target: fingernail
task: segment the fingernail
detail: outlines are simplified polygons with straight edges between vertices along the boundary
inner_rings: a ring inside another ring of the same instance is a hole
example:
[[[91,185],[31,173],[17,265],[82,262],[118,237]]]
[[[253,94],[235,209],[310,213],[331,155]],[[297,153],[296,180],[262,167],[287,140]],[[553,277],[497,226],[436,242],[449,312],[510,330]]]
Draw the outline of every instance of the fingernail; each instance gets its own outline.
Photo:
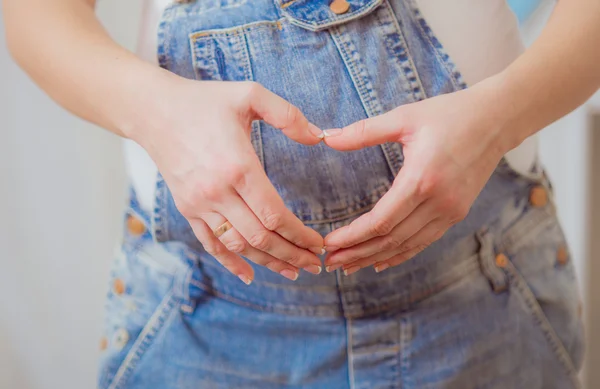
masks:
[[[376,272],[379,273],[389,268],[390,267],[389,264],[385,263],[377,265],[374,266]]]
[[[339,250],[339,247],[335,246],[325,246],[324,249],[326,252],[331,252],[329,253]]]
[[[313,247],[309,248],[310,251],[317,255],[324,255],[326,252],[324,248],[322,247]]]
[[[335,129],[331,129],[325,130],[323,131],[324,137],[331,137],[341,135],[343,131],[342,128],[333,128]]]
[[[320,274],[322,271],[322,267],[317,265],[312,265],[305,267],[304,270],[316,275]]]
[[[325,135],[321,129],[320,129],[315,125],[311,123],[309,123],[308,128],[311,133],[317,137],[317,138],[322,139],[326,136]]]
[[[287,278],[293,281],[296,281],[298,277],[298,273],[294,271],[287,269],[283,269],[285,270],[280,271],[280,274],[286,278]]]
[[[341,265],[333,265],[329,266],[326,266],[326,272],[328,272],[329,273],[334,271],[341,267]]]
[[[360,270],[360,266],[355,266],[345,269],[344,270],[344,275],[348,276]]]
[[[247,285],[250,285],[252,281],[250,278],[243,274],[240,274],[238,277],[239,279]]]

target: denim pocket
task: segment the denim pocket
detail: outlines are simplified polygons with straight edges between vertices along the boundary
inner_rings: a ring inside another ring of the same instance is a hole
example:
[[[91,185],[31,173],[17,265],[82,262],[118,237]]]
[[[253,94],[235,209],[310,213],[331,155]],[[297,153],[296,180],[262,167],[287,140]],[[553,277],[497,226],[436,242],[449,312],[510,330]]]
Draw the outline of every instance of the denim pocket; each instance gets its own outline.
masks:
[[[505,233],[514,236],[522,236],[519,240],[509,239],[502,249],[509,259],[504,268],[509,280],[511,290],[515,291],[549,343],[550,347],[573,381],[575,387],[578,387],[577,375],[582,366],[584,351],[584,333],[581,315],[581,301],[573,265],[568,250],[565,238],[555,214],[548,208],[542,209],[530,209]]]
[[[289,0],[281,0],[282,13],[290,20],[290,23],[311,31],[319,31],[354,20],[358,19],[372,12],[383,3],[383,0],[350,0],[347,11],[336,13],[332,8],[331,1],[327,0],[319,0],[308,3],[303,1]]]
[[[105,329],[101,344],[102,350],[98,381],[98,388],[120,388],[136,366],[144,352],[152,343],[153,339],[164,323],[166,318],[178,303],[172,292],[174,275],[180,266],[179,260],[161,246],[153,244],[149,237],[139,237],[137,242],[131,242],[129,238],[120,249],[112,265],[109,289],[105,311]]]

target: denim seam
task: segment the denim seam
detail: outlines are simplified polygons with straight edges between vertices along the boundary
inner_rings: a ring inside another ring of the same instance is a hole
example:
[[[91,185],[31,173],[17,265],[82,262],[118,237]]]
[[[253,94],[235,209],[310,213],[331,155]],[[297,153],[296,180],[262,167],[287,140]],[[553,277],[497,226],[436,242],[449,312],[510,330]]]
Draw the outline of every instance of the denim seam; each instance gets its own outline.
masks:
[[[398,43],[406,52],[406,60],[403,61],[396,57],[400,62],[400,66],[415,102],[425,99],[427,96],[420,77],[411,55],[410,50],[399,22],[394,12],[389,0],[385,0],[385,8],[397,31],[400,40]],[[414,74],[415,81],[410,81],[409,71]],[[414,92],[418,89],[418,94]]]
[[[194,74],[197,80],[201,80],[202,78],[199,73],[200,64],[198,60],[201,56],[205,61],[210,60],[214,62],[214,57],[210,55],[210,58],[205,58],[208,56],[203,56],[198,52],[196,43],[197,43],[199,39],[189,39],[190,47],[190,51],[192,55],[192,63]],[[203,42],[205,39],[205,43],[206,47],[205,49],[208,53],[213,51],[213,41],[210,36],[206,39],[202,38]],[[213,71],[218,66],[211,66],[211,71]],[[212,72],[211,75],[215,75]]]
[[[353,347],[352,324],[352,319],[347,317],[346,322],[346,331],[347,351],[348,369],[348,373],[349,389],[355,389],[354,359]]]
[[[302,316],[310,314],[311,316],[326,317],[342,317],[342,314],[327,314],[324,312],[338,312],[332,309],[331,310],[331,305],[317,305],[311,306],[287,304],[284,305],[276,304],[261,305],[261,304],[245,300],[242,300],[227,293],[213,288],[197,280],[192,280],[191,284],[197,287],[209,295],[222,299],[236,305],[245,307],[259,311],[264,312],[285,314],[291,316]]]
[[[336,46],[352,80],[366,113],[369,118],[383,113],[383,109],[379,101],[367,71],[359,54],[352,42],[348,37],[344,26],[337,26],[330,29],[331,36]],[[396,161],[400,158],[396,156],[395,150],[390,150],[390,145],[386,143],[380,146],[383,152],[392,175],[396,175],[400,167]]]
[[[170,66],[170,62],[167,47],[166,31],[170,21],[171,7],[167,7],[163,12],[161,19],[159,23],[157,35],[158,42],[157,49],[157,59],[160,67],[168,70]]]
[[[263,29],[271,29],[280,30],[283,21],[285,21],[285,17],[277,20],[263,20],[249,23],[232,27],[229,27],[221,29],[212,29],[193,32],[189,34],[189,39],[193,41],[200,39],[206,39],[214,36],[225,35],[229,36],[243,34],[250,31],[255,31]]]
[[[565,370],[572,383],[575,388],[581,388],[578,378],[578,374],[568,353],[564,345],[556,333],[539,304],[535,296],[527,283],[512,262],[508,261],[506,271],[512,281],[512,285],[519,291],[518,295],[522,298],[530,313],[541,330],[558,360]]]
[[[410,360],[409,355],[411,354],[407,352],[409,338],[412,338],[412,327],[408,318],[405,316],[400,319],[400,349],[398,355],[398,363],[400,374],[398,381],[401,389],[409,387],[407,382],[410,369]]]
[[[247,0],[236,0],[232,5],[209,8],[192,7],[197,3],[196,1],[191,5],[187,3],[176,4],[173,8],[174,8],[174,14],[173,18],[177,18],[184,17],[201,15],[210,12],[217,10],[223,10],[236,8],[243,5],[247,3]],[[188,10],[191,8],[193,11]]]
[[[127,380],[136,368],[137,364],[145,352],[152,343],[161,329],[162,329],[169,316],[174,312],[173,308],[177,305],[171,291],[169,292],[157,308],[138,337],[118,369],[111,384],[108,389],[118,389],[123,388]]]
[[[322,21],[316,22],[300,17],[294,16],[286,9],[282,9],[282,12],[287,16],[291,23],[301,27],[303,27],[312,31],[317,31],[315,27],[320,30],[339,25],[345,22],[357,19],[375,9],[382,3],[382,0],[376,0],[369,3],[367,3],[363,6],[352,12],[344,14],[344,16],[333,18],[329,18]]]
[[[542,230],[553,224],[555,220],[551,212],[547,206],[543,209],[534,209],[526,211],[526,215],[515,223],[515,224],[502,234],[499,250],[509,255],[516,253],[526,244],[531,241],[531,237],[535,236]]]
[[[262,128],[261,121],[256,120],[251,123],[251,139],[260,162],[264,170],[264,166],[265,168],[263,145],[262,142]],[[245,57],[247,64],[247,75],[249,80],[255,81],[254,74],[252,67],[250,52],[250,44],[248,39],[248,35],[244,32],[244,43]]]
[[[482,274],[487,278],[494,292],[499,293],[505,291],[508,285],[507,277],[504,271],[496,265],[494,255],[494,247],[492,234],[488,232],[484,233],[480,231],[477,235],[481,245],[479,254],[480,266]]]
[[[337,294],[339,301],[339,308],[340,312],[345,318],[346,339],[348,374],[349,389],[354,389],[355,385],[354,366],[353,362],[354,358],[353,350],[352,323],[352,318],[346,316],[346,305],[347,307],[346,295],[343,291],[343,279],[340,271],[335,273],[336,277]]]
[[[208,294],[227,301],[234,304],[265,312],[272,312],[284,314],[292,316],[299,316],[308,315],[322,317],[334,317],[357,318],[376,314],[396,308],[407,306],[420,302],[430,297],[439,293],[448,287],[460,281],[472,273],[480,269],[476,261],[477,255],[475,254],[469,258],[461,272],[451,277],[446,277],[440,280],[433,285],[424,287],[415,292],[413,291],[403,298],[396,295],[389,298],[380,300],[380,304],[373,308],[366,309],[362,308],[357,309],[344,302],[343,296],[353,290],[343,289],[339,291],[342,296],[342,302],[343,307],[341,312],[333,308],[334,304],[322,305],[264,304],[247,301],[231,295],[227,291],[221,290],[217,290],[197,280],[189,281],[195,286],[199,288]]]
[[[412,15],[416,18],[416,25],[432,47],[436,56],[440,61],[448,73],[453,85],[458,89],[464,89],[468,87],[456,65],[447,53],[433,32],[427,21],[422,15],[418,6],[414,0],[408,0],[408,2],[412,11]],[[437,44],[433,43],[433,38],[439,43]],[[423,28],[423,24],[427,27],[427,31]]]
[[[301,220],[310,224],[329,224],[344,221],[353,217],[353,216],[361,214],[373,208],[378,200],[373,201],[369,200],[373,197],[381,198],[391,187],[391,183],[387,183],[384,188],[378,187],[358,201],[354,201],[351,205],[359,204],[364,202],[368,204],[358,209],[348,212],[350,206],[346,206],[346,208],[329,209],[328,213],[332,214],[339,213],[342,215],[326,218],[325,219],[323,213],[316,214],[314,213],[305,213],[291,207],[291,211]]]
[[[151,228],[154,242],[163,242],[169,239],[168,223],[165,222],[168,220],[167,209],[165,202],[168,195],[167,192],[168,189],[163,177],[160,173],[157,173],[157,178],[155,186],[155,193],[153,213]]]

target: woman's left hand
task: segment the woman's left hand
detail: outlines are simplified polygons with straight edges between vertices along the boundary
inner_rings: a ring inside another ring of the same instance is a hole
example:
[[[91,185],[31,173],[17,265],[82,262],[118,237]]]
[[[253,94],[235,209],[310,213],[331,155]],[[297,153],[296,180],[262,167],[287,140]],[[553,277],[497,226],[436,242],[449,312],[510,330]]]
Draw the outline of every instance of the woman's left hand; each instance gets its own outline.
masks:
[[[325,143],[336,150],[353,150],[388,142],[403,143],[405,161],[390,190],[372,210],[349,225],[332,232],[325,239],[326,250],[330,251],[325,263],[328,272],[342,267],[347,275],[372,265],[378,272],[408,260],[437,240],[453,225],[465,218],[472,204],[490,177],[503,155],[517,144],[512,130],[507,130],[510,109],[500,104],[498,88],[483,83],[472,88],[399,107],[385,114],[358,122],[344,128],[326,131]]]

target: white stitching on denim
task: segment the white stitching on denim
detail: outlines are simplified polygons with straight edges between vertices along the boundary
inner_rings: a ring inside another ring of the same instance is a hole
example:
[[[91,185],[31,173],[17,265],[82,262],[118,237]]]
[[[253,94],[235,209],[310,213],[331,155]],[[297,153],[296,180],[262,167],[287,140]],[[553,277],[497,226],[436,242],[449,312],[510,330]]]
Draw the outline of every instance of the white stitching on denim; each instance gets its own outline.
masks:
[[[512,285],[516,287],[520,293],[516,294],[521,297],[540,328],[544,336],[549,343],[550,347],[561,364],[565,369],[567,374],[575,388],[582,388],[578,378],[578,373],[574,366],[570,356],[568,352],[540,306],[534,294],[524,278],[510,260],[508,261],[506,269],[512,280]]]
[[[346,320],[347,342],[348,365],[349,383],[350,389],[355,389],[354,361],[353,347],[352,324],[352,319],[348,318]]]
[[[228,9],[237,8],[246,4],[248,0],[236,0],[229,5],[223,6],[218,6],[210,8],[202,8],[197,6],[196,3],[192,4],[177,4],[173,7],[174,11],[174,18],[180,17],[195,16],[200,15],[218,10],[224,10]],[[194,7],[192,11],[188,9]],[[200,1],[201,3],[204,1]]]
[[[122,362],[113,379],[111,384],[107,389],[118,389],[122,388],[126,381],[134,370],[139,360],[150,345],[149,341],[153,339],[163,327],[169,316],[177,310],[172,309],[177,305],[171,291],[169,292],[158,306],[131,348]]]
[[[540,232],[540,231],[556,222],[555,216],[551,211],[549,206],[542,209],[533,209],[526,211],[526,214],[504,233],[502,238],[500,250],[510,255],[511,254],[516,252],[527,242],[531,242],[531,238]]]
[[[332,18],[326,19],[323,21],[316,22],[294,16],[284,9],[282,12],[288,15],[291,23],[311,30],[316,31],[315,27],[320,27],[317,29],[324,29],[329,27],[336,26],[346,21],[357,19],[379,6],[383,0],[377,0],[371,3],[367,3],[353,12],[344,14],[342,17]]]
[[[252,143],[253,143],[261,165],[264,169],[265,165],[264,158],[264,153],[262,139],[262,128],[261,121],[256,120],[252,124],[251,137]],[[243,36],[244,42],[244,58],[246,62],[247,79],[253,81],[255,80],[253,71],[251,63],[250,48],[250,44],[246,30]],[[282,24],[278,21],[276,25],[278,27]]]
[[[378,99],[377,94],[370,82],[369,77],[356,48],[350,39],[348,38],[345,26],[331,27],[330,31],[332,38],[341,55],[343,61],[353,82],[368,117],[376,116],[383,113],[383,109]],[[383,152],[392,175],[397,173],[398,168],[394,162],[396,159],[396,150],[391,150],[390,144],[379,145]]]
[[[200,39],[209,38],[216,35],[236,35],[247,32],[251,31],[255,31],[261,29],[278,29],[282,21],[286,21],[285,17],[273,21],[267,20],[258,21],[241,25],[219,29],[213,29],[196,31],[189,34],[189,39],[192,40]]]
[[[400,377],[399,382],[400,388],[409,387],[413,385],[405,384],[408,380],[407,374],[408,374],[410,367],[410,361],[409,357],[410,353],[407,350],[409,341],[412,337],[412,326],[409,320],[406,316],[400,317],[400,349],[398,354]]]
[[[168,240],[169,235],[168,224],[166,222],[168,219],[166,202],[168,189],[164,180],[161,174],[157,172],[157,178],[155,186],[155,195],[152,214],[152,234],[156,242],[160,242]]]
[[[424,98],[428,98],[421,80],[420,75],[410,53],[410,49],[404,36],[404,33],[394,12],[389,0],[385,0],[385,7],[382,7],[387,10],[389,18],[391,19],[395,26],[399,36],[401,40],[401,44],[406,51],[409,65],[416,78],[416,87],[418,88],[420,95],[414,94],[414,87],[411,82],[407,78],[407,82],[411,88],[411,92],[415,98],[415,101],[418,101]]]
[[[418,6],[414,0],[407,0],[412,11],[412,15],[416,23],[415,23],[434,51],[434,53],[446,70],[454,87],[458,89],[463,89],[467,87],[461,74],[454,62],[447,53],[437,38],[439,46],[433,43],[432,38],[433,32],[425,19],[421,14]],[[430,33],[426,32],[421,25],[421,20],[428,26]]]

